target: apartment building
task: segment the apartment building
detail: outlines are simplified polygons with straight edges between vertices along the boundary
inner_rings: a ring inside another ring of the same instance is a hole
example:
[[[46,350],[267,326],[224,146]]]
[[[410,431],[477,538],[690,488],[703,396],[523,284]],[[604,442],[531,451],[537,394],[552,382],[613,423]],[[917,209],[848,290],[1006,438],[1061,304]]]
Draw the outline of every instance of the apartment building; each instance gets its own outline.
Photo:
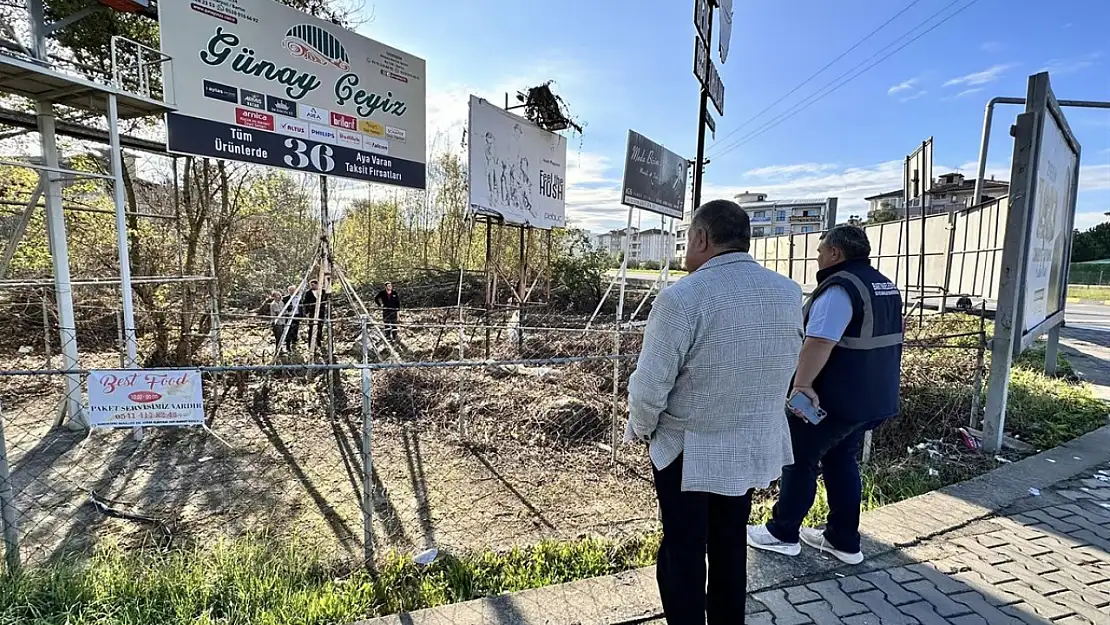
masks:
[[[620,229],[607,232],[595,237],[595,248],[617,257],[624,248],[625,239],[631,232],[631,239],[629,243],[629,260],[633,262],[644,262],[649,261],[662,262],[667,251],[674,249],[674,235],[659,228],[643,230],[634,227],[630,229]]]
[[[976,179],[968,179],[961,173],[947,173],[937,177],[927,192],[920,198],[911,199],[908,209],[909,217],[920,216],[924,203],[926,215],[946,213],[951,210],[960,210],[1008,195],[1009,191],[1009,182],[992,179],[984,180],[979,202],[973,201]],[[876,213],[885,210],[893,211],[890,216],[899,219],[905,218],[907,210],[903,188],[864,198],[868,203],[868,220],[873,219]]]

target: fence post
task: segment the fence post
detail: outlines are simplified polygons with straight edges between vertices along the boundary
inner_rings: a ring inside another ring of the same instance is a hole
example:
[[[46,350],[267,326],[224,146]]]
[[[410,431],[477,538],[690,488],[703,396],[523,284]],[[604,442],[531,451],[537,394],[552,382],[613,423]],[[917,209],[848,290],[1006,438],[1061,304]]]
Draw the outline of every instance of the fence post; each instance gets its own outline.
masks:
[[[6,439],[3,424],[2,406],[0,406],[0,522],[3,526],[3,539],[5,546],[5,558],[8,574],[14,576],[19,573],[21,566],[17,512],[14,503],[14,492],[11,482],[6,446]]]
[[[622,342],[621,321],[618,317],[615,335],[613,352],[612,407],[613,413],[611,431],[611,463],[616,464],[618,457],[618,447],[621,441],[620,432],[620,425],[621,417],[619,397],[620,357],[622,350]]]
[[[1059,345],[1060,329],[1060,325],[1058,324],[1050,329],[1047,334],[1045,362],[1044,371],[1046,376],[1055,376],[1057,372],[1058,349]]]
[[[126,368],[126,352],[123,321],[120,310],[116,310],[115,313],[117,329],[117,347],[119,351],[119,365],[120,369]]]
[[[982,374],[985,363],[986,340],[985,331],[985,310],[986,302],[984,299],[981,304],[980,313],[980,323],[978,340],[976,368],[973,375],[973,392],[971,404],[971,414],[969,420],[969,426],[972,428],[978,428],[979,424],[978,422],[981,408]]]
[[[50,337],[50,327],[48,303],[46,295],[44,290],[42,297],[42,310],[44,334],[44,350],[46,358],[46,369],[53,369],[52,360],[52,355]]]
[[[368,568],[372,568],[374,561],[373,530],[374,485],[372,455],[371,451],[372,439],[372,373],[364,360],[364,366],[361,371],[362,441],[361,449],[363,470],[362,489],[363,535],[364,545],[363,550],[365,563]],[[363,344],[365,350],[368,340],[364,332]]]
[[[460,437],[465,441],[468,437],[468,427],[464,402],[464,392],[465,386],[463,376],[459,375],[458,390],[457,388],[458,398],[459,430]],[[465,350],[464,319],[461,307],[460,306],[459,311],[458,344],[458,357],[459,361],[465,360]]]
[[[865,433],[862,450],[862,455],[861,464],[865,466],[869,464],[872,448],[873,431],[868,429]]]

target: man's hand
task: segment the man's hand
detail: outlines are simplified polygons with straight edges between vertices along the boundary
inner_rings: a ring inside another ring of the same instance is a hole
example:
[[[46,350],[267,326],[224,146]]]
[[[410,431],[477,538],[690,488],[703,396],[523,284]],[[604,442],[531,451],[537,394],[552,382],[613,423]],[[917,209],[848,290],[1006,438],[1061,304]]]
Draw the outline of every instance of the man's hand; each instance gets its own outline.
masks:
[[[804,386],[795,386],[792,391],[791,396],[795,394],[800,393],[804,395],[810,399],[814,407],[818,408],[820,405],[818,396],[812,387]]]

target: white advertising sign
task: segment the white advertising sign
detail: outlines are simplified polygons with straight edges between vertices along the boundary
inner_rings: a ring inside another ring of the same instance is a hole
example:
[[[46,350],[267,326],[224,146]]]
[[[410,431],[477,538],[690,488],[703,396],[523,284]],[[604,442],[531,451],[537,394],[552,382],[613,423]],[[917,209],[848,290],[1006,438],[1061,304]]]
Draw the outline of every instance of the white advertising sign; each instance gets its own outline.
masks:
[[[1046,109],[1040,148],[1030,225],[1024,292],[1023,330],[1029,331],[1059,310],[1062,292],[1068,242],[1069,211],[1073,210],[1074,200],[1071,196],[1079,158],[1071,147],[1051,110]]]
[[[246,162],[412,188],[424,189],[426,153],[425,132],[426,102],[425,61],[272,0],[176,0],[158,3],[163,52],[173,60],[167,65],[166,92],[178,109],[167,115],[168,149],[172,152]],[[363,133],[388,128],[403,138],[386,153],[361,150]]]
[[[204,426],[204,416],[201,373],[196,369],[173,370],[143,369],[142,370],[95,370],[89,372],[87,384],[88,400],[88,416],[90,427],[119,428],[153,426]]]
[[[470,100],[469,137],[470,205],[475,212],[500,216],[507,224],[522,224],[544,229],[565,227],[566,138],[545,130],[482,99],[472,96]]]

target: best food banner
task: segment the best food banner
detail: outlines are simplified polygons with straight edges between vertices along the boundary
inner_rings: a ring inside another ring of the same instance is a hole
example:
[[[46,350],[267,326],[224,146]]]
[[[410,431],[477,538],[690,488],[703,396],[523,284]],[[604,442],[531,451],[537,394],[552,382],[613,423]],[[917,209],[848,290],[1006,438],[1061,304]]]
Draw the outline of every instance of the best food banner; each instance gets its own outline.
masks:
[[[201,373],[197,369],[165,370],[150,369],[132,370],[96,370],[89,373],[87,384],[88,402],[88,418],[90,427],[125,428],[152,426],[204,426],[204,416]]]

